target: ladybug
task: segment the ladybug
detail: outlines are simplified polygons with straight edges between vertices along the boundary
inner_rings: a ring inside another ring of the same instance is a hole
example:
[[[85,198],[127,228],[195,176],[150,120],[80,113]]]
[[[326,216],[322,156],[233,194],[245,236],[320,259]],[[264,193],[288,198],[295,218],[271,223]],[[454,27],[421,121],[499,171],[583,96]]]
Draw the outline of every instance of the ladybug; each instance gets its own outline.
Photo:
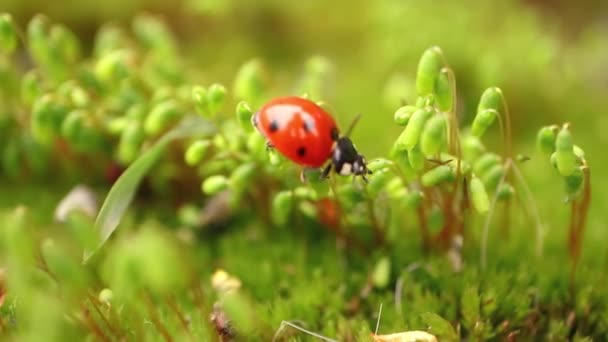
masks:
[[[359,154],[351,140],[347,136],[340,136],[338,128],[333,117],[317,104],[307,99],[293,96],[274,98],[264,105],[252,118],[252,123],[256,128],[267,140],[267,147],[275,148],[286,157],[295,163],[308,168],[320,168],[330,159],[332,160],[323,171],[323,177],[327,177],[332,168],[340,175],[360,175],[366,181],[365,175],[371,173],[367,168],[364,156]],[[349,134],[356,123],[358,116],[349,127]]]

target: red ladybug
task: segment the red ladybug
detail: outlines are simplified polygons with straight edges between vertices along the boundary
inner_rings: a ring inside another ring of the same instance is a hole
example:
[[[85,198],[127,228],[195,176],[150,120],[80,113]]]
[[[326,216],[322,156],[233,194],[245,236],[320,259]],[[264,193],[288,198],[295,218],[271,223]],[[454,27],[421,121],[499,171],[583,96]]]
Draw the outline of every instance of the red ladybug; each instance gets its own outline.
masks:
[[[330,158],[331,160],[322,174],[327,177],[333,165],[335,172],[341,175],[361,175],[365,181],[365,175],[371,172],[367,169],[365,158],[357,151],[348,135],[340,137],[338,128],[333,118],[322,108],[310,100],[292,96],[273,99],[267,103],[252,117],[252,121],[257,130],[266,137],[268,146],[274,148],[297,164],[311,168],[321,168]],[[351,126],[351,128],[356,124],[356,119]]]

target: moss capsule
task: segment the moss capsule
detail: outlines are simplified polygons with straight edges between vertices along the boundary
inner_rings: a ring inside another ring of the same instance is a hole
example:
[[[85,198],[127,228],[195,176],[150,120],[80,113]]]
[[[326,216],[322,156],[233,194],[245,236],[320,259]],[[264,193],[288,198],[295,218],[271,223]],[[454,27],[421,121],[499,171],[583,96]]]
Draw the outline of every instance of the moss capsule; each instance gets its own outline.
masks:
[[[486,213],[489,209],[489,199],[484,185],[482,181],[476,177],[472,177],[470,184],[470,190],[473,207],[475,208],[478,213],[482,214]]]
[[[554,125],[552,126],[547,126],[543,127],[538,131],[537,136],[536,142],[538,150],[544,153],[549,154],[553,153],[555,150],[555,145],[558,127]]]
[[[239,123],[242,128],[247,132],[253,131],[253,126],[251,120],[253,113],[252,109],[246,101],[242,101],[237,104],[236,111],[236,116]]]
[[[146,118],[144,122],[144,131],[149,135],[155,135],[160,133],[171,125],[176,122],[180,115],[181,114],[179,110],[177,102],[174,100],[167,100],[156,105],[151,111]]]
[[[559,172],[562,176],[568,176],[572,175],[577,167],[577,160],[576,156],[574,152],[572,138],[568,125],[564,125],[558,134],[556,138],[555,148],[556,152],[556,162],[557,168]]]
[[[436,80],[435,87],[436,101],[437,105],[441,111],[447,112],[451,110],[453,105],[453,96],[449,76],[449,75],[444,68],[438,75]]]
[[[435,46],[426,50],[419,61],[416,78],[416,87],[418,95],[422,96],[434,93],[436,82],[443,64],[442,56],[443,54],[440,48]]]
[[[471,128],[471,134],[477,137],[481,137],[485,132],[492,124],[496,118],[498,114],[497,110],[491,109],[487,109],[482,111],[478,112],[473,121]]]
[[[398,139],[397,143],[400,149],[405,149],[409,150],[413,148],[418,143],[424,126],[427,120],[432,116],[433,112],[431,109],[423,108],[419,109],[413,113],[406,127],[403,132]]]
[[[221,175],[212,175],[205,179],[202,183],[202,192],[208,195],[213,195],[228,188],[229,184],[228,180],[225,176]]]
[[[490,87],[484,91],[481,97],[478,105],[477,112],[479,113],[486,110],[493,110],[499,113],[502,107],[502,92],[500,88],[494,87]]]
[[[481,175],[487,172],[488,170],[496,165],[501,164],[501,157],[494,153],[490,152],[485,154],[484,154],[475,160],[473,164],[473,170],[477,175]]]
[[[223,85],[215,83],[217,84],[212,84],[209,88],[207,92],[208,102],[209,108],[212,115],[216,114],[221,108],[225,101],[226,93],[226,89]]]
[[[403,126],[407,125],[412,115],[417,109],[417,107],[408,105],[407,106],[403,106],[398,109],[394,114],[394,122],[398,125]]]
[[[422,175],[421,180],[422,185],[426,187],[431,187],[445,181],[452,181],[455,179],[455,175],[454,171],[451,166],[445,165],[441,165],[435,168],[428,171]]]
[[[6,13],[2,13],[4,14],[0,14],[0,50],[8,55],[12,54],[15,50],[17,46],[18,39],[17,38],[17,32],[16,27],[11,15]]]
[[[192,166],[196,165],[202,161],[206,154],[211,144],[210,140],[197,140],[190,145],[186,151],[184,157],[185,161],[187,165]]]
[[[427,156],[432,156],[440,152],[446,143],[446,137],[447,125],[446,120],[443,114],[439,113],[430,118],[426,123],[421,134],[420,145],[422,152]]]
[[[564,177],[565,183],[566,193],[570,196],[574,197],[579,195],[582,189],[584,181],[584,173],[580,168],[576,168],[574,172],[568,176]]]
[[[500,181],[505,175],[505,167],[501,164],[495,164],[486,171],[481,174],[481,179],[488,190],[495,191]]]
[[[425,159],[426,159],[420,148],[420,145],[415,145],[412,149],[408,150],[407,154],[408,156],[408,161],[411,167],[416,171],[421,171],[424,167]]]

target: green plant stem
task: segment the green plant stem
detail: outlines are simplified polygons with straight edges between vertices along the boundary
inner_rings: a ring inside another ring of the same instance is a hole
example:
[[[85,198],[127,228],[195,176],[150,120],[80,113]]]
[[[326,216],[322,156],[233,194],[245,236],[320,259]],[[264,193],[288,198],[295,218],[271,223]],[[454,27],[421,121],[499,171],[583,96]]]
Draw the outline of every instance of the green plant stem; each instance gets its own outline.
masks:
[[[537,258],[540,258],[543,252],[543,227],[539,211],[537,207],[532,193],[522,173],[517,166],[517,165],[510,161],[511,166],[515,175],[519,181],[523,189],[528,200],[528,205],[523,206],[526,210],[529,216],[535,221],[536,239],[536,254]],[[509,174],[505,171],[505,175]]]
[[[487,246],[489,235],[490,223],[498,201],[498,190],[506,180],[506,177],[512,164],[511,160],[507,160],[505,164],[505,172],[501,178],[495,190],[495,193],[493,197],[491,202],[490,209],[486,215],[486,217],[482,231],[481,245],[480,250],[480,259],[481,269],[485,270],[487,266]]]

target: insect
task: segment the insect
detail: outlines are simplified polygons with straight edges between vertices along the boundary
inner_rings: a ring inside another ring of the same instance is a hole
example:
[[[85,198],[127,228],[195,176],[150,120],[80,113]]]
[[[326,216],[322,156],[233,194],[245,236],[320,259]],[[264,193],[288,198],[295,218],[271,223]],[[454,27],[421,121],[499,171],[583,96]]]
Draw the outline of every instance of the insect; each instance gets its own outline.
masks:
[[[346,176],[350,175],[361,176],[366,181],[365,176],[371,172],[367,169],[365,157],[359,154],[348,135],[360,117],[356,117],[345,136],[340,136],[338,128],[333,117],[317,104],[307,99],[293,96],[275,98],[264,105],[252,118],[252,123],[256,128],[267,140],[267,145],[271,148],[275,148],[286,157],[295,163],[308,168],[321,168],[330,159],[330,163],[323,170],[323,177],[327,177],[333,168],[337,174]]]

